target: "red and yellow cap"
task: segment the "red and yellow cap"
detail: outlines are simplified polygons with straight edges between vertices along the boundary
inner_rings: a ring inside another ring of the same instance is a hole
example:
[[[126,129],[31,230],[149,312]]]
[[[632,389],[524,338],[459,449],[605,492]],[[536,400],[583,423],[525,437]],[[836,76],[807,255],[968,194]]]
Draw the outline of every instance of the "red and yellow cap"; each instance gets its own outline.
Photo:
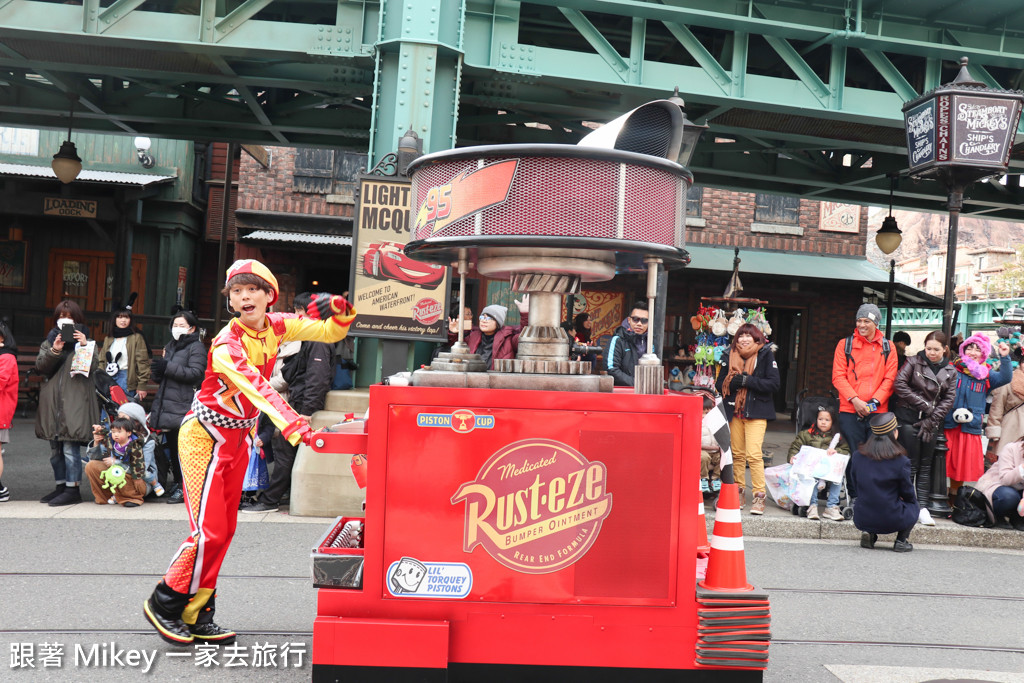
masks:
[[[277,280],[270,270],[270,269],[260,262],[252,259],[241,259],[235,261],[226,272],[226,276],[225,287],[234,275],[249,274],[255,275],[263,279],[271,286],[272,292],[272,296],[269,304],[272,305],[277,301],[279,294],[279,286]]]

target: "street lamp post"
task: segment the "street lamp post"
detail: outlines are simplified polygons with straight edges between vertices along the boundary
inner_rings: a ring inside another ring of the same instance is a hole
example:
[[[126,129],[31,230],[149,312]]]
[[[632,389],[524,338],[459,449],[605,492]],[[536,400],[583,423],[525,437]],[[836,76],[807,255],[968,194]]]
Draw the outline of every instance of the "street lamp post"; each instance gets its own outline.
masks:
[[[885,334],[886,338],[891,339],[891,328],[893,313],[895,282],[895,259],[891,259],[890,264],[889,285],[887,295],[887,308]]]
[[[949,339],[952,334],[955,258],[959,218],[963,205],[964,189],[981,178],[1005,174],[1009,164],[1009,157],[1020,116],[1024,92],[990,88],[972,79],[967,69],[968,57],[960,59],[961,69],[953,82],[943,85],[905,104],[903,110],[906,129],[910,176],[917,179],[934,179],[944,184],[948,193],[949,227],[943,313],[943,329]]]
[[[1020,117],[1024,92],[990,88],[972,79],[967,69],[968,59],[964,56],[960,61],[961,68],[953,82],[938,87],[905,104],[903,110],[906,130],[910,177],[918,179],[934,179],[944,184],[948,194],[949,228],[946,255],[946,271],[944,284],[943,329],[948,339],[952,338],[954,283],[958,226],[965,188],[977,180],[1006,173],[1009,157]],[[947,500],[946,454],[948,450],[941,425],[938,429],[932,466],[931,491],[927,507],[934,515],[947,516],[950,511]]]

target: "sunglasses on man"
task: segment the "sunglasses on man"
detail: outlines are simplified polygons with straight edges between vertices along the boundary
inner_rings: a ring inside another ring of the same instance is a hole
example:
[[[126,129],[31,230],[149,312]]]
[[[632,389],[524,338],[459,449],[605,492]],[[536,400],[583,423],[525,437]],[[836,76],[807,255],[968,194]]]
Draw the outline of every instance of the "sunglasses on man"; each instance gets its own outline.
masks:
[[[635,324],[642,324],[647,325],[650,319],[646,317],[630,316],[630,320]]]

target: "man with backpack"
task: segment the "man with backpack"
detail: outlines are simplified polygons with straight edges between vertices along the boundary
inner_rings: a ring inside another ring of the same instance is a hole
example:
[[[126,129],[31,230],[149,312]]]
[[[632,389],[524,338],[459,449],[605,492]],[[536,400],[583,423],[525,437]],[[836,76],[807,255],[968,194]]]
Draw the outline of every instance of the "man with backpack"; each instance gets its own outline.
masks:
[[[868,420],[872,414],[888,412],[889,399],[892,394],[897,371],[897,355],[894,348],[877,327],[881,317],[878,307],[873,304],[862,304],[857,311],[855,332],[837,343],[834,355],[832,380],[840,399],[839,429],[852,451],[867,440],[869,429]],[[858,488],[847,467],[847,487],[851,501],[856,498]]]

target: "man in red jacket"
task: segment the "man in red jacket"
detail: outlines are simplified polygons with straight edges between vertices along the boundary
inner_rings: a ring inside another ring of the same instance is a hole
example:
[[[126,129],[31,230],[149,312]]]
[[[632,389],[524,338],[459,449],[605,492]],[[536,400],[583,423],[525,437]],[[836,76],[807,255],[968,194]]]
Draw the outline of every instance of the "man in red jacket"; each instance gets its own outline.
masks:
[[[861,304],[856,315],[856,329],[853,335],[838,342],[834,354],[832,380],[840,398],[839,429],[850,446],[851,452],[866,441],[869,432],[868,419],[872,414],[888,412],[888,402],[892,393],[897,371],[897,352],[877,327],[881,317],[878,307],[873,304]],[[856,498],[856,484],[847,467],[847,485],[850,498]]]

